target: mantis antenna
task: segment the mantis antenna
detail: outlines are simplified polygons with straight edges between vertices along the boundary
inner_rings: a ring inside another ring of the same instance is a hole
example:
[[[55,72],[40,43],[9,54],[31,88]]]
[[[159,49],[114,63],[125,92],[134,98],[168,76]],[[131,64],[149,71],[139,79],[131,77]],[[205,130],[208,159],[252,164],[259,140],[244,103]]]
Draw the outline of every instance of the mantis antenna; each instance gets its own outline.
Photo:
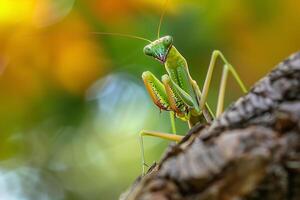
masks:
[[[168,5],[168,0],[165,0],[163,8],[161,14],[159,23],[158,27],[157,36],[158,40],[160,37],[160,33],[162,22],[166,11],[167,3]]]
[[[92,34],[101,35],[110,35],[124,37],[128,38],[137,39],[149,42],[150,44],[152,41],[142,37],[133,35],[120,33],[104,32],[91,32]]]

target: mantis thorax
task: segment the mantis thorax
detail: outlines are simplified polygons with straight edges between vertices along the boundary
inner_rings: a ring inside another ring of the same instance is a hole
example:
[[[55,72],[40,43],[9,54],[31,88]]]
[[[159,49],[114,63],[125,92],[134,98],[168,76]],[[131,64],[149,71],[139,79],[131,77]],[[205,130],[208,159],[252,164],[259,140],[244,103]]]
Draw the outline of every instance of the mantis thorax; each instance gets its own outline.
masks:
[[[187,63],[185,59],[179,52],[175,47],[176,46],[172,46],[169,51],[169,52],[167,56],[166,63],[165,61],[166,68],[172,68],[176,67],[175,68],[179,65],[183,66],[187,66]]]

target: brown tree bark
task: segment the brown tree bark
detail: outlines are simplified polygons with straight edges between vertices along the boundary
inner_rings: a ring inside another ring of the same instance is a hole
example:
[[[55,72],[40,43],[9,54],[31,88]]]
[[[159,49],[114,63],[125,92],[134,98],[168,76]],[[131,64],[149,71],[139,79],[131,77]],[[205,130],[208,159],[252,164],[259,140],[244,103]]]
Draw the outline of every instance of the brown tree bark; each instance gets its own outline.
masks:
[[[197,125],[191,129],[185,138],[179,144],[170,146],[161,161],[153,166],[143,178],[139,177],[130,189],[121,195],[121,199],[158,200],[168,200],[197,199],[201,200],[214,199],[243,199],[248,200],[252,199],[271,200],[282,199],[293,200],[300,199],[300,52],[291,56],[280,64],[270,73],[256,84],[247,95],[242,97],[228,108],[223,114],[210,125]]]

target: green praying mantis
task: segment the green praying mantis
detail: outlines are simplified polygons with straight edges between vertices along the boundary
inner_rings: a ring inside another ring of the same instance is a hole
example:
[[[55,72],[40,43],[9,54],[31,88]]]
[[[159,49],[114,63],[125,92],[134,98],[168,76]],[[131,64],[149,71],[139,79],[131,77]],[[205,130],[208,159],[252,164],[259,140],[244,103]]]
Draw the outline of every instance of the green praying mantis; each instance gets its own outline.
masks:
[[[187,122],[190,128],[199,123],[209,123],[223,112],[226,86],[229,72],[231,73],[243,92],[246,93],[247,89],[233,66],[229,63],[223,54],[218,50],[213,51],[208,69],[202,90],[201,91],[197,83],[192,77],[189,71],[188,65],[186,60],[175,47],[174,45],[172,36],[167,35],[167,36],[160,37],[160,30],[164,13],[161,14],[158,30],[157,39],[153,41],[137,36],[118,33],[109,33],[99,32],[95,34],[110,35],[114,35],[133,38],[143,40],[149,42],[143,49],[144,54],[153,58],[160,62],[165,67],[166,73],[161,77],[161,81],[152,73],[150,71],[146,71],[141,75],[146,88],[154,104],[161,110],[170,112],[170,118],[172,130],[173,133],[166,133],[155,131],[142,130],[140,133],[141,151],[142,157],[142,174],[145,174],[145,162],[143,146],[143,136],[153,136],[177,142],[181,141],[184,136],[176,134],[175,117]],[[223,61],[223,68],[220,85],[217,104],[217,108],[214,114],[207,104],[207,99],[213,73],[218,57]]]
[[[219,116],[223,112],[226,84],[228,76],[228,72],[231,72],[243,92],[246,93],[247,89],[234,68],[227,60],[221,52],[217,50],[213,51],[208,70],[202,91],[199,88],[196,81],[191,76],[189,72],[188,65],[185,59],[173,45],[173,38],[170,36],[164,36],[152,42],[144,48],[144,54],[153,57],[164,65],[167,73],[161,77],[161,81],[149,71],[144,72],[142,75],[143,80],[147,90],[153,101],[160,109],[170,112],[170,116],[173,134],[143,130],[140,133],[142,146],[143,146],[142,136],[153,136],[173,141],[178,142],[184,137],[180,135],[176,135],[174,116],[188,122],[190,128],[196,124],[199,123],[211,122],[214,118]],[[220,85],[216,113],[213,113],[206,102],[213,72],[216,65],[216,61],[218,57],[224,62],[223,69]],[[142,147],[142,158],[143,165],[145,165],[144,152]],[[143,167],[143,174],[145,169]]]

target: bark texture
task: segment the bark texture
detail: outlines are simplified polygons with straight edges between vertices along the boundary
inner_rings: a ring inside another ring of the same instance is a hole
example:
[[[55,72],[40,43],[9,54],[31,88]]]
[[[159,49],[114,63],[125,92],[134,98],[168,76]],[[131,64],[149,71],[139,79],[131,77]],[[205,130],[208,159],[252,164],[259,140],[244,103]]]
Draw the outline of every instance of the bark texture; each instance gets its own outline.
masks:
[[[216,199],[275,200],[279,199],[294,200],[300,199],[300,51],[282,62],[270,73],[256,84],[252,88],[248,94],[242,97],[228,108],[223,114],[210,125],[197,125],[191,129],[187,135],[179,144],[170,146],[160,162],[152,167],[144,177],[139,177],[129,190],[121,195],[120,199],[141,200],[173,200],[194,199],[201,200]]]

